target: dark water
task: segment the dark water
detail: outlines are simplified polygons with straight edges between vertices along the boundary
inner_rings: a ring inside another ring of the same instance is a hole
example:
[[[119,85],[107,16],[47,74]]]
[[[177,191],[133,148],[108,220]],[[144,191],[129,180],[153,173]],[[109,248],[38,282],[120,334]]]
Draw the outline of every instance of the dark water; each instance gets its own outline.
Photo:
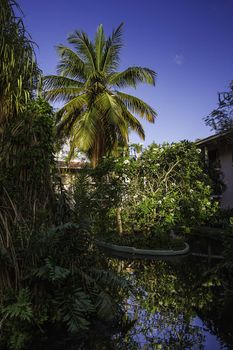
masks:
[[[57,334],[54,334],[53,340],[49,342],[49,347],[40,347],[37,349],[60,350],[136,350],[144,349],[153,350],[177,350],[190,349],[197,350],[202,349],[206,350],[233,349],[233,293],[228,291],[229,283],[231,278],[224,267],[224,260],[189,255],[184,257],[164,259],[150,259],[143,257],[139,258],[115,257],[111,256],[107,259],[112,268],[131,282],[134,292],[130,297],[123,294],[120,299],[125,308],[126,318],[124,327],[118,324],[116,328],[96,323],[85,341],[76,339],[57,346]],[[216,252],[211,248],[215,255],[218,252],[216,247]],[[205,255],[206,251],[200,251]]]
[[[209,350],[226,349],[233,349],[233,301],[232,295],[228,295],[226,287],[227,282],[224,278],[224,270],[219,263],[211,262],[204,258],[189,256],[185,258],[173,259],[167,261],[155,260],[127,260],[111,259],[112,264],[116,266],[118,270],[131,281],[138,292],[137,297],[125,299],[125,305],[129,319],[135,322],[133,326],[124,336],[121,334],[115,335],[113,349],[205,349]],[[97,349],[108,348],[103,345]]]

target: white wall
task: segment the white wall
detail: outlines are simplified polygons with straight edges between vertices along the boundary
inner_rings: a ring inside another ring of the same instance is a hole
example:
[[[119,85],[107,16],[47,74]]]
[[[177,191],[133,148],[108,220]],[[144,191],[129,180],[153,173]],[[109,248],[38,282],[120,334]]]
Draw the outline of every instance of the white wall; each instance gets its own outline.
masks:
[[[222,194],[221,205],[225,209],[229,208],[233,208],[233,169],[232,160],[233,146],[231,145],[226,145],[224,146],[219,148],[219,157],[221,164],[221,170],[224,175],[224,179],[223,180],[227,187],[225,192]]]

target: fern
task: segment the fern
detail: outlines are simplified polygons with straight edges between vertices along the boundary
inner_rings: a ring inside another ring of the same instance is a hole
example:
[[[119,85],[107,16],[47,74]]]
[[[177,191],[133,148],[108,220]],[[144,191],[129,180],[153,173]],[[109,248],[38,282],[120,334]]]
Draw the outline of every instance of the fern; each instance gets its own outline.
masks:
[[[121,314],[121,310],[117,303],[116,295],[120,296],[118,292],[123,291],[128,294],[129,291],[132,290],[132,287],[128,281],[118,276],[110,270],[106,270],[94,268],[92,268],[86,272],[81,271],[81,276],[85,287],[94,303],[96,311],[98,318],[106,322],[112,321]]]
[[[69,276],[70,272],[70,270],[56,265],[53,262],[50,258],[46,258],[48,259],[45,259],[45,265],[39,268],[33,270],[33,275],[41,279],[46,279],[51,282],[55,282],[60,281],[65,279]]]
[[[68,329],[71,333],[77,333],[81,331],[87,331],[90,325],[90,321],[88,319],[90,314],[94,313],[95,309],[88,295],[79,288],[64,298],[63,294],[61,297],[61,301],[59,307],[63,320],[66,324]]]
[[[8,318],[13,320],[17,319],[19,321],[26,321],[31,322],[33,317],[32,304],[30,299],[31,299],[30,293],[28,289],[21,289],[16,299],[16,302],[6,306],[2,308],[2,314],[5,319],[9,319]]]
[[[20,350],[24,349],[27,342],[28,342],[29,338],[28,334],[17,330],[16,330],[10,335],[9,342],[9,348],[13,350]]]
[[[121,277],[115,273],[110,270],[106,270],[102,269],[93,268],[91,269],[90,270],[90,275],[95,279],[96,283],[102,286],[107,287],[109,291],[113,291],[115,292],[118,290],[123,290],[127,292],[131,291],[132,292],[133,292],[133,288],[129,281],[128,281],[124,278]]]

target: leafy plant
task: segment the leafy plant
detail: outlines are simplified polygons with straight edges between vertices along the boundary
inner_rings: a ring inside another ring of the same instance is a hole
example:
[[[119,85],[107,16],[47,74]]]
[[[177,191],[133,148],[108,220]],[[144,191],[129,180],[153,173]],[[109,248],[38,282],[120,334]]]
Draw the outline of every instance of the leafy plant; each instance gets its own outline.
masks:
[[[0,137],[6,126],[13,119],[17,117],[18,113],[23,111],[24,108],[28,101],[32,96],[33,91],[38,84],[40,76],[40,71],[37,66],[34,54],[33,44],[25,29],[22,19],[20,17],[20,8],[16,1],[2,0],[0,10],[0,21],[1,25],[0,30],[0,109]]]
[[[128,155],[115,158],[113,157],[104,158],[99,166],[89,174],[91,185],[87,189],[88,193],[86,197],[89,201],[89,210],[96,223],[94,229],[99,234],[106,232],[116,232],[116,228],[123,227],[123,232],[138,232],[146,234],[156,233],[159,239],[159,235],[181,226],[188,227],[205,222],[208,218],[213,216],[217,208],[217,203],[211,202],[211,183],[204,171],[199,151],[194,144],[184,141],[176,144],[151,145],[136,159]]]
[[[67,337],[71,334],[83,340],[88,335],[93,324],[98,320],[104,323],[118,322],[123,314],[120,295],[127,295],[129,288],[129,284],[109,269],[107,261],[99,255],[89,234],[73,224],[68,223],[46,232],[42,230],[31,233],[28,246],[20,250],[16,250],[20,278],[18,289],[1,287],[2,306],[0,310],[1,316],[2,343],[6,349],[24,349],[27,344],[31,344],[35,336],[41,333],[48,336],[50,332],[59,328],[63,329],[61,336]]]

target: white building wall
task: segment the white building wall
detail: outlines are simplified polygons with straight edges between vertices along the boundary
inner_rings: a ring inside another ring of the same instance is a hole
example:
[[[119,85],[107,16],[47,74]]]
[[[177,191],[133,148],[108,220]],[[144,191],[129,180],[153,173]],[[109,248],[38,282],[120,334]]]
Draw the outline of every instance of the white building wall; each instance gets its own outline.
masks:
[[[222,194],[221,205],[224,209],[231,208],[233,208],[233,164],[232,160],[233,146],[231,145],[227,145],[225,146],[220,148],[219,151],[219,157],[221,165],[221,170],[224,176],[223,180],[227,187],[224,193]]]

